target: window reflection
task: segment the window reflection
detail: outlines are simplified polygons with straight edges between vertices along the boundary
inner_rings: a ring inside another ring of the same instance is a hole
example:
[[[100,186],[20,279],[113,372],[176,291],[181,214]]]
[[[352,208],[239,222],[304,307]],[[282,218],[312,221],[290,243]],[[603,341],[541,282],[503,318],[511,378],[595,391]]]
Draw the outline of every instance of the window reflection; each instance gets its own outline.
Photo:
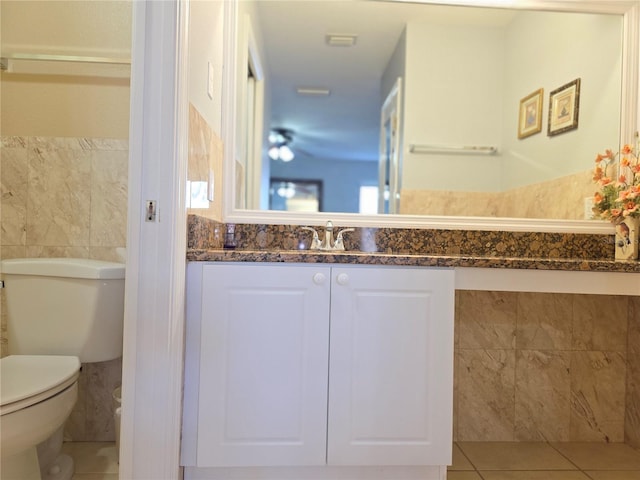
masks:
[[[299,180],[280,178],[272,178],[270,182],[269,201],[269,206],[270,210],[306,212],[322,212],[322,181],[318,180]]]

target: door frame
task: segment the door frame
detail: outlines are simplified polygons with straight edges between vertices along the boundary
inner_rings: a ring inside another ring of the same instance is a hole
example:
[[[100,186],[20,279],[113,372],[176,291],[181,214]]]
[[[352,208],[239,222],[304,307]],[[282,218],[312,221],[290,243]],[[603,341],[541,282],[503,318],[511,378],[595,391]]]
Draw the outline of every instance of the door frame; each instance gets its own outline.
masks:
[[[122,392],[122,417],[119,477],[123,479],[174,479],[182,476],[179,463],[182,393],[186,247],[186,193],[188,142],[188,50],[189,0],[173,0],[161,2],[132,2],[132,56],[127,247]],[[147,199],[156,201],[156,221],[145,221],[145,207]]]

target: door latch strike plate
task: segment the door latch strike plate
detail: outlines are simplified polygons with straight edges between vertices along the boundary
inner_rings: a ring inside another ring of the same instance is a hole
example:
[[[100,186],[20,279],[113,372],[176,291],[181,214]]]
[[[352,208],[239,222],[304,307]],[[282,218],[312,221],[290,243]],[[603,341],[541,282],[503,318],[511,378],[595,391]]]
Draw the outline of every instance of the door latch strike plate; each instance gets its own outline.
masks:
[[[157,208],[156,201],[152,200],[148,200],[147,202],[146,200],[145,221],[148,222],[155,222],[156,220],[157,212]]]

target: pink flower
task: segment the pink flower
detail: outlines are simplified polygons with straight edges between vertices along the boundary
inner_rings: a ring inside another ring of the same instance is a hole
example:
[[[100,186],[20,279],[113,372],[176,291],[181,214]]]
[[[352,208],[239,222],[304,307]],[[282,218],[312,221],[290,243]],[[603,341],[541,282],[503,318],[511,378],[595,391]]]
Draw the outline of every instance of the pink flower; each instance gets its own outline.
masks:
[[[611,179],[607,177],[604,177],[600,179],[599,182],[601,186],[605,186],[611,184],[612,182],[612,180]]]
[[[633,153],[633,147],[629,144],[625,144],[622,149],[621,152],[626,155]]]
[[[603,169],[599,166],[597,166],[594,171],[593,179],[594,181],[598,181],[602,179],[604,175],[604,173]]]

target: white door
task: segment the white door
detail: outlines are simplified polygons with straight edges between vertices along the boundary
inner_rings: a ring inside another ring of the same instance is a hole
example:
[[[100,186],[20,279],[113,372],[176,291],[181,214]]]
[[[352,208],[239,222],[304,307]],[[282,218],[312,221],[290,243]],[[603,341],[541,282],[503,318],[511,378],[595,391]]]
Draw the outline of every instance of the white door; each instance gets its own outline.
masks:
[[[332,286],[328,441],[327,460],[329,465],[448,465],[451,459],[452,417],[453,314],[454,300],[453,270],[446,270],[380,267],[376,268],[332,268]]]
[[[273,265],[213,264],[204,267],[202,281],[202,310],[200,360],[200,391],[198,419],[197,465],[204,466],[325,465],[326,444],[330,279],[330,267]]]
[[[401,167],[401,138],[402,98],[402,78],[398,77],[391,90],[384,101],[381,111],[380,130],[379,164],[378,213],[400,213]]]

